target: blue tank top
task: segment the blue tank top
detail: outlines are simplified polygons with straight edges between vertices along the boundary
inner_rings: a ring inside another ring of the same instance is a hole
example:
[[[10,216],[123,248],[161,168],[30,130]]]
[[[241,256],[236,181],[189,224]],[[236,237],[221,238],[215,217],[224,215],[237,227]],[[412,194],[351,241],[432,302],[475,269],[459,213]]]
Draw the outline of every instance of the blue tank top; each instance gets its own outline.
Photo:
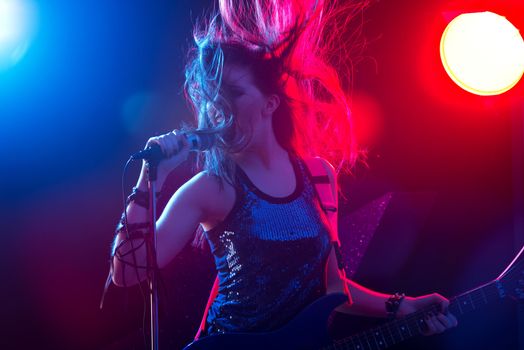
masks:
[[[210,307],[206,323],[205,335],[229,332],[249,332],[270,331],[284,325],[306,306],[326,293],[325,276],[325,266],[330,251],[329,222],[322,209],[308,170],[301,159],[290,155],[296,178],[296,187],[294,192],[286,197],[272,197],[259,190],[238,166],[235,180],[236,200],[232,210],[220,224],[205,233],[213,254],[219,279],[218,295]]]

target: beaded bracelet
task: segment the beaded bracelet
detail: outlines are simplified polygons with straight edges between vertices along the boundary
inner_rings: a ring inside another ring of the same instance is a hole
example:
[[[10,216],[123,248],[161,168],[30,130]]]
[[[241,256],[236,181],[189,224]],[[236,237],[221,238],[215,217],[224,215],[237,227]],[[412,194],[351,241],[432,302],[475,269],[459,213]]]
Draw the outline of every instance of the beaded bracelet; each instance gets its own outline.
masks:
[[[385,303],[386,310],[388,319],[395,319],[401,303],[404,298],[405,298],[405,294],[403,292],[402,294],[397,292],[388,299]]]

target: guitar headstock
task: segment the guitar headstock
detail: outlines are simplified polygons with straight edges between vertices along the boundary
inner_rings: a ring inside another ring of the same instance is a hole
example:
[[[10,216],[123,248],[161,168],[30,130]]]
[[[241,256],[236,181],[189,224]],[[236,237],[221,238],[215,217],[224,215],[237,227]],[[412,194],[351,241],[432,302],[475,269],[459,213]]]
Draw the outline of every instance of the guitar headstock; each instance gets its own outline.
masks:
[[[520,302],[524,302],[524,246],[517,255],[509,265],[500,275],[496,280],[500,284],[504,290],[504,294]]]

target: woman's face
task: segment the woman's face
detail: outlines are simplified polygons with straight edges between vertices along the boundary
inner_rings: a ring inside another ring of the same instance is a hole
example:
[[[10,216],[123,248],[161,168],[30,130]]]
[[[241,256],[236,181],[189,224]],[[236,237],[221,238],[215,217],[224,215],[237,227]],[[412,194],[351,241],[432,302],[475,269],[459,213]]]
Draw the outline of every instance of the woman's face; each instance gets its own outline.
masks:
[[[266,104],[266,97],[258,88],[255,84],[252,72],[246,67],[233,64],[225,64],[222,80],[221,92],[229,103],[236,121],[242,125],[250,124],[254,129],[262,118],[265,104]]]

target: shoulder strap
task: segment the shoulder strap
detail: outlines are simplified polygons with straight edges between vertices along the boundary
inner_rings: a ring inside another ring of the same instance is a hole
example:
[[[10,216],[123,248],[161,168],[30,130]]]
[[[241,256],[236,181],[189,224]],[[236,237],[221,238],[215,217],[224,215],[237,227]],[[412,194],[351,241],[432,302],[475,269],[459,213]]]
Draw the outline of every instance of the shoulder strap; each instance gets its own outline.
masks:
[[[338,185],[336,179],[335,169],[328,163],[319,157],[309,157],[304,160],[310,172],[315,189],[320,199],[322,207],[330,223],[330,237],[336,257],[339,275],[343,283],[344,292],[347,295],[349,304],[352,304],[352,299],[349,289],[341,252],[338,231]],[[334,183],[331,183],[326,165],[329,165],[334,175]]]
[[[339,243],[337,215],[338,207],[338,197],[337,193],[338,189],[337,185],[333,188],[328,174],[321,158],[317,157],[311,157],[304,160],[312,177],[312,181],[314,185],[321,202],[322,207],[330,223],[331,230],[330,231],[331,241]]]

